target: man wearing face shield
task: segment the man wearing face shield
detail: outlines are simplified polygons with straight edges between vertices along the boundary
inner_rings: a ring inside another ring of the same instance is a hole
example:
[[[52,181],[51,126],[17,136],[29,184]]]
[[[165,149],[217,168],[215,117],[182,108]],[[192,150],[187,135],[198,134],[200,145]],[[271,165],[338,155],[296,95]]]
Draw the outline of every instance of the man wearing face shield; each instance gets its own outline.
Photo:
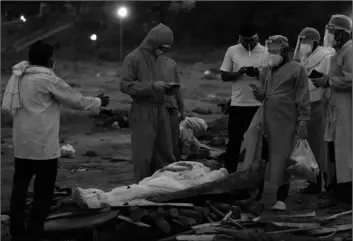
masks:
[[[173,33],[171,29],[163,24],[160,24],[151,29],[139,47],[125,57],[123,65],[120,86],[123,93],[130,95],[133,101],[131,107],[129,119],[129,123],[131,127],[132,159],[134,167],[134,175],[137,182],[146,177],[150,176],[157,170],[175,161],[173,153],[173,149],[171,129],[169,115],[166,105],[166,94],[171,88],[168,82],[168,77],[163,70],[166,65],[167,60],[163,55],[172,44],[173,40]]]
[[[259,101],[254,98],[250,84],[260,85],[258,77],[259,69],[263,64],[264,57],[267,53],[265,47],[260,44],[255,26],[249,24],[243,26],[239,34],[239,44],[230,47],[227,51],[220,69],[222,73],[222,79],[226,82],[232,81],[233,83],[232,89],[231,106],[229,111],[228,132],[229,141],[227,147],[226,154],[225,167],[230,174],[237,171],[239,153],[244,134],[248,128],[254,115],[261,104]]]
[[[327,146],[324,140],[325,127],[325,105],[327,108],[327,99],[324,94],[325,90],[324,88],[316,88],[311,81],[312,78],[316,78],[328,74],[330,63],[330,59],[334,53],[334,49],[319,46],[320,36],[319,32],[315,28],[305,27],[299,35],[294,55],[295,60],[299,61],[307,70],[309,77],[309,85],[311,109],[311,116],[310,121],[308,124],[308,141],[315,158],[317,160],[321,173],[317,176],[317,183],[310,183],[308,187],[301,192],[308,194],[313,194],[320,193],[322,188],[322,179],[321,172],[322,173],[327,186]]]
[[[288,196],[289,190],[289,178],[286,170],[287,166],[287,162],[296,143],[296,135],[301,139],[307,138],[307,123],[310,119],[310,102],[307,72],[303,66],[297,62],[290,60],[288,53],[289,46],[287,38],[281,35],[277,35],[269,38],[266,45],[269,53],[268,66],[263,68],[260,74],[261,87],[252,86],[254,95],[263,105],[263,132],[265,136],[263,146],[267,148],[263,151],[263,155],[267,153],[268,156],[262,156],[269,162],[269,177],[272,185],[277,186],[277,201],[273,208],[275,210],[285,210],[286,206],[285,202]],[[261,194],[263,189],[262,185],[260,193]]]
[[[328,110],[328,121],[325,134],[325,140],[329,142],[330,161],[334,161],[335,165],[335,177],[334,183],[337,182],[334,186],[336,197],[341,200],[347,201],[351,206],[352,196],[352,107],[352,66],[353,62],[352,41],[352,20],[346,16],[338,14],[332,16],[326,28],[326,34],[325,39],[327,44],[332,46],[336,51],[335,55],[331,58],[329,74],[319,78],[313,79],[312,82],[318,87],[331,88],[331,95]]]

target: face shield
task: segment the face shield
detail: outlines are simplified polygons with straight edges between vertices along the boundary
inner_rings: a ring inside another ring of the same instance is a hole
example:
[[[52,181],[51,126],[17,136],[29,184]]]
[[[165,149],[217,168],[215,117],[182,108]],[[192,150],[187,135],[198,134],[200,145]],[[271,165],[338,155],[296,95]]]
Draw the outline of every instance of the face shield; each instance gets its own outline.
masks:
[[[300,47],[303,40],[304,38],[305,40],[305,36],[299,36],[297,40],[297,42],[293,57],[293,60],[299,62],[301,61],[302,57],[302,55],[300,51]]]
[[[314,47],[314,42],[317,42],[317,40],[312,39],[314,38],[303,36],[299,36],[297,42],[293,57],[293,60],[296,61],[300,62],[308,58],[312,52]]]
[[[269,66],[275,66],[279,64],[280,64],[283,59],[283,57],[281,56],[283,49],[283,45],[280,43],[274,42],[271,40],[266,40],[265,45],[265,46],[268,51],[268,55],[265,55],[267,56],[263,58],[263,65],[264,67]]]
[[[334,41],[335,26],[331,25],[326,25],[325,29],[325,33],[323,42],[323,46],[327,48],[333,48],[335,44]]]

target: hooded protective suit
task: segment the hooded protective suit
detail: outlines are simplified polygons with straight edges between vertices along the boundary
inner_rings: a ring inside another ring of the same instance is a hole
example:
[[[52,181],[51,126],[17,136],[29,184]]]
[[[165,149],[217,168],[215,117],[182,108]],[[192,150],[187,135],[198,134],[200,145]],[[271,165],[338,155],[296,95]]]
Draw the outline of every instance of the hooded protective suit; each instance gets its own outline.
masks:
[[[131,108],[129,119],[131,130],[132,154],[132,161],[134,165],[134,175],[137,182],[146,177],[150,176],[157,170],[175,161],[173,153],[173,149],[169,115],[165,106],[165,94],[163,91],[153,88],[153,82],[158,81],[167,81],[167,77],[162,69],[165,64],[166,58],[162,56],[156,56],[154,50],[162,45],[171,45],[173,41],[173,34],[171,29],[163,24],[159,24],[149,32],[139,47],[126,56],[124,60],[121,77],[120,87],[122,92],[131,96],[133,101]]]

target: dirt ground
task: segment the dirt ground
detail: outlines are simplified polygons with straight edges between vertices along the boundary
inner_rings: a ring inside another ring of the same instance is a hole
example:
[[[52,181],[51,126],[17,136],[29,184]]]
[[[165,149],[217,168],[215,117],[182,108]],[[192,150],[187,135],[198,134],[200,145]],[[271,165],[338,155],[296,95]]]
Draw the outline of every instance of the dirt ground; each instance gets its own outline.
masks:
[[[133,182],[130,143],[129,129],[98,128],[94,126],[89,112],[79,112],[67,110],[63,110],[60,134],[60,138],[64,144],[71,143],[76,150],[76,157],[69,159],[61,158],[57,180],[57,185],[64,186],[90,188],[98,188],[106,190]],[[129,109],[130,98],[120,92],[118,83],[120,64],[104,63],[91,63],[58,61],[56,73],[84,94],[94,96],[103,92],[111,97],[110,109]],[[203,72],[210,68],[219,68],[220,62],[204,63],[186,64],[178,63],[179,70],[184,91],[186,106],[189,112],[196,107],[200,107],[212,110],[213,114],[209,115],[198,115],[207,121],[222,117],[221,109],[215,104],[221,99],[229,98],[231,90],[231,84],[223,83],[220,79],[208,80],[203,79]],[[1,211],[8,210],[13,171],[13,157],[11,121],[8,116],[2,116],[2,136],[6,142],[2,144],[1,169]],[[298,190],[304,187],[304,181],[293,181],[288,206],[291,211],[310,212],[315,210],[318,215],[328,215],[327,210],[318,208],[318,197],[298,194]],[[275,203],[275,190],[266,184],[264,199],[266,209]],[[9,77],[9,74],[2,74],[1,86],[3,91]],[[352,223],[351,216],[338,220],[343,223]],[[98,156],[86,156],[86,151],[94,151]]]

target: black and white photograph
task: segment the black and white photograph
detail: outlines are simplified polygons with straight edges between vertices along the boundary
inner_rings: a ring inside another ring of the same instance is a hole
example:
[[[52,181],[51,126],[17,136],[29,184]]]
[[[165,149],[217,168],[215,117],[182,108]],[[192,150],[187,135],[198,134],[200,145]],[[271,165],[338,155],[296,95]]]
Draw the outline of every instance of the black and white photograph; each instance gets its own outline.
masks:
[[[353,57],[352,34],[352,1],[191,1],[8,1],[1,1],[1,240],[6,241],[352,241],[352,103]]]

